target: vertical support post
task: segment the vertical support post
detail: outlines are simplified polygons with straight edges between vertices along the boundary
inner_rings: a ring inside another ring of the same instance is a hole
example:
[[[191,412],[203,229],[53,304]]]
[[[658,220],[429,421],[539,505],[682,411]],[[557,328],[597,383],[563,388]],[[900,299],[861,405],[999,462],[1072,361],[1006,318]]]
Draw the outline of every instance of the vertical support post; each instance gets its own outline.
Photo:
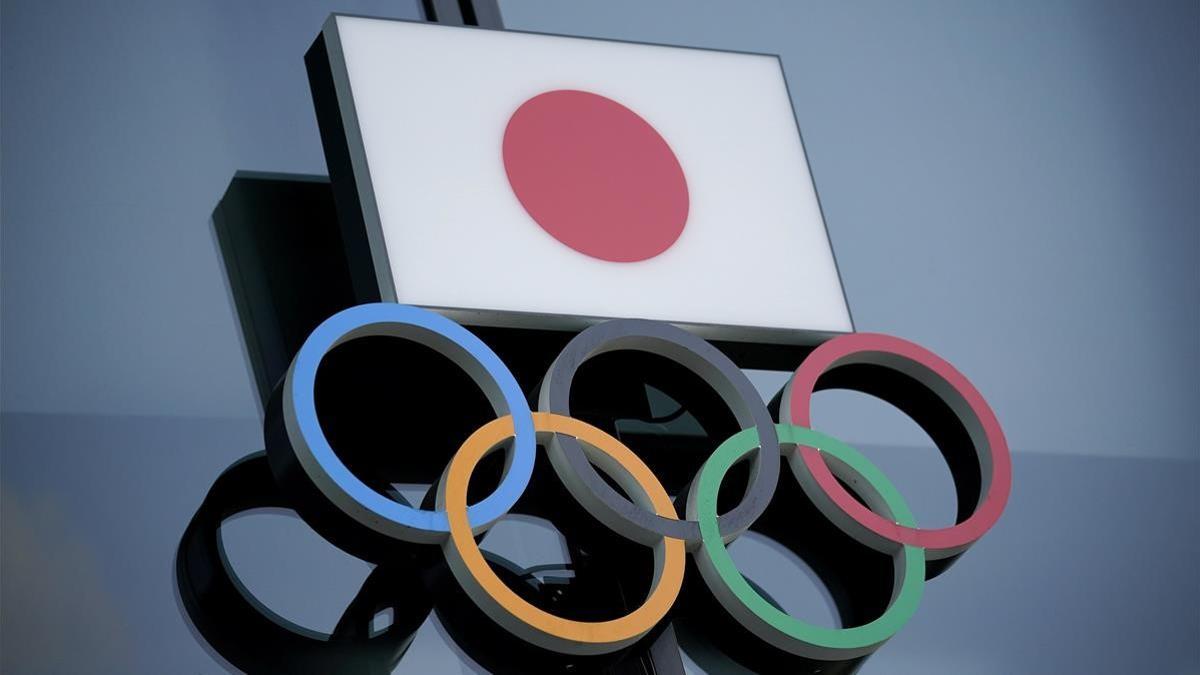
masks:
[[[503,29],[503,24],[497,0],[422,0],[421,4],[424,11],[426,20],[451,25],[460,25],[475,26],[493,29]]]

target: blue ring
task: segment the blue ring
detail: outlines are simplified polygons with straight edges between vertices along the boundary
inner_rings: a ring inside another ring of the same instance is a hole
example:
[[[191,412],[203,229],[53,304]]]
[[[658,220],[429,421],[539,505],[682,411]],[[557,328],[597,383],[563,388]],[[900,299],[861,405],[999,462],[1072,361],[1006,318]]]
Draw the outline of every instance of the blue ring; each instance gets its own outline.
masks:
[[[515,434],[510,462],[499,485],[491,495],[467,509],[472,528],[489,524],[504,515],[524,493],[531,478],[536,454],[536,433],[530,407],[514,376],[495,353],[475,335],[451,320],[430,311],[411,306],[392,303],[371,303],[346,309],[328,318],[311,333],[297,355],[290,371],[292,404],[299,431],[316,463],[346,495],[378,517],[410,529],[449,535],[449,525],[445,511],[427,511],[396,502],[374,491],[355,476],[337,456],[322,431],[316,413],[314,395],[316,372],[325,354],[353,331],[380,324],[397,324],[417,327],[450,340],[486,371],[499,388],[513,421]],[[441,351],[437,345],[426,345]]]

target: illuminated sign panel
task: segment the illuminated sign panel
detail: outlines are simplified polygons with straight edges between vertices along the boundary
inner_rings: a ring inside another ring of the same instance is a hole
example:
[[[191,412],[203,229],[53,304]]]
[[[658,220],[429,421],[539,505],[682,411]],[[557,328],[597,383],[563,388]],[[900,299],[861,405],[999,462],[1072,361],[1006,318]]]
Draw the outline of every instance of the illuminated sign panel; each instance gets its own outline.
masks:
[[[432,308],[468,324],[577,329],[604,318],[633,317],[680,323],[705,336],[759,342],[799,343],[853,328],[778,57],[353,17],[334,16],[322,33],[353,190],[381,299]],[[331,161],[334,184],[343,177]]]

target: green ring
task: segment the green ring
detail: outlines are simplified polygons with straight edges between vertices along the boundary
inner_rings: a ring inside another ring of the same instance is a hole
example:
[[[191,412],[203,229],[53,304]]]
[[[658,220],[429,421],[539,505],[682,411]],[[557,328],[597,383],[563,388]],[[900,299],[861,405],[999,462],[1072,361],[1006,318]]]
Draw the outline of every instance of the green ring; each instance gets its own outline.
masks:
[[[923,548],[907,545],[896,551],[894,564],[903,566],[903,579],[887,610],[876,619],[862,626],[832,629],[803,622],[778,609],[752,588],[737,568],[726,547],[718,528],[716,499],[725,474],[734,463],[758,446],[757,429],[751,428],[735,434],[719,446],[702,467],[695,488],[689,516],[699,522],[704,553],[695,552],[697,565],[717,600],[748,628],[768,642],[790,653],[825,660],[837,660],[869,654],[898,631],[914,615],[923,591],[926,559]],[[780,442],[794,453],[796,444],[816,448],[858,474],[877,492],[890,518],[901,525],[915,526],[915,520],[900,493],[881,471],[856,450],[836,439],[804,427],[782,424],[776,426]],[[848,483],[859,483],[851,477],[841,477]]]

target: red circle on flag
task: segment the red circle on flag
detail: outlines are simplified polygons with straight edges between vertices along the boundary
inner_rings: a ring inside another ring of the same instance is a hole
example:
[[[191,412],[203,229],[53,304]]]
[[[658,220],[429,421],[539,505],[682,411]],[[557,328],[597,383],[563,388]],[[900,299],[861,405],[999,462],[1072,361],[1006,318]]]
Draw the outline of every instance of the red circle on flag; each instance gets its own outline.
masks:
[[[510,185],[524,208],[543,229],[564,244],[581,253],[612,262],[637,262],[659,255],[676,242],[686,224],[689,208],[688,188],[680,163],[662,136],[640,116],[620,103],[596,94],[575,90],[555,90],[536,95],[523,103],[510,118],[503,138],[503,160]]]

